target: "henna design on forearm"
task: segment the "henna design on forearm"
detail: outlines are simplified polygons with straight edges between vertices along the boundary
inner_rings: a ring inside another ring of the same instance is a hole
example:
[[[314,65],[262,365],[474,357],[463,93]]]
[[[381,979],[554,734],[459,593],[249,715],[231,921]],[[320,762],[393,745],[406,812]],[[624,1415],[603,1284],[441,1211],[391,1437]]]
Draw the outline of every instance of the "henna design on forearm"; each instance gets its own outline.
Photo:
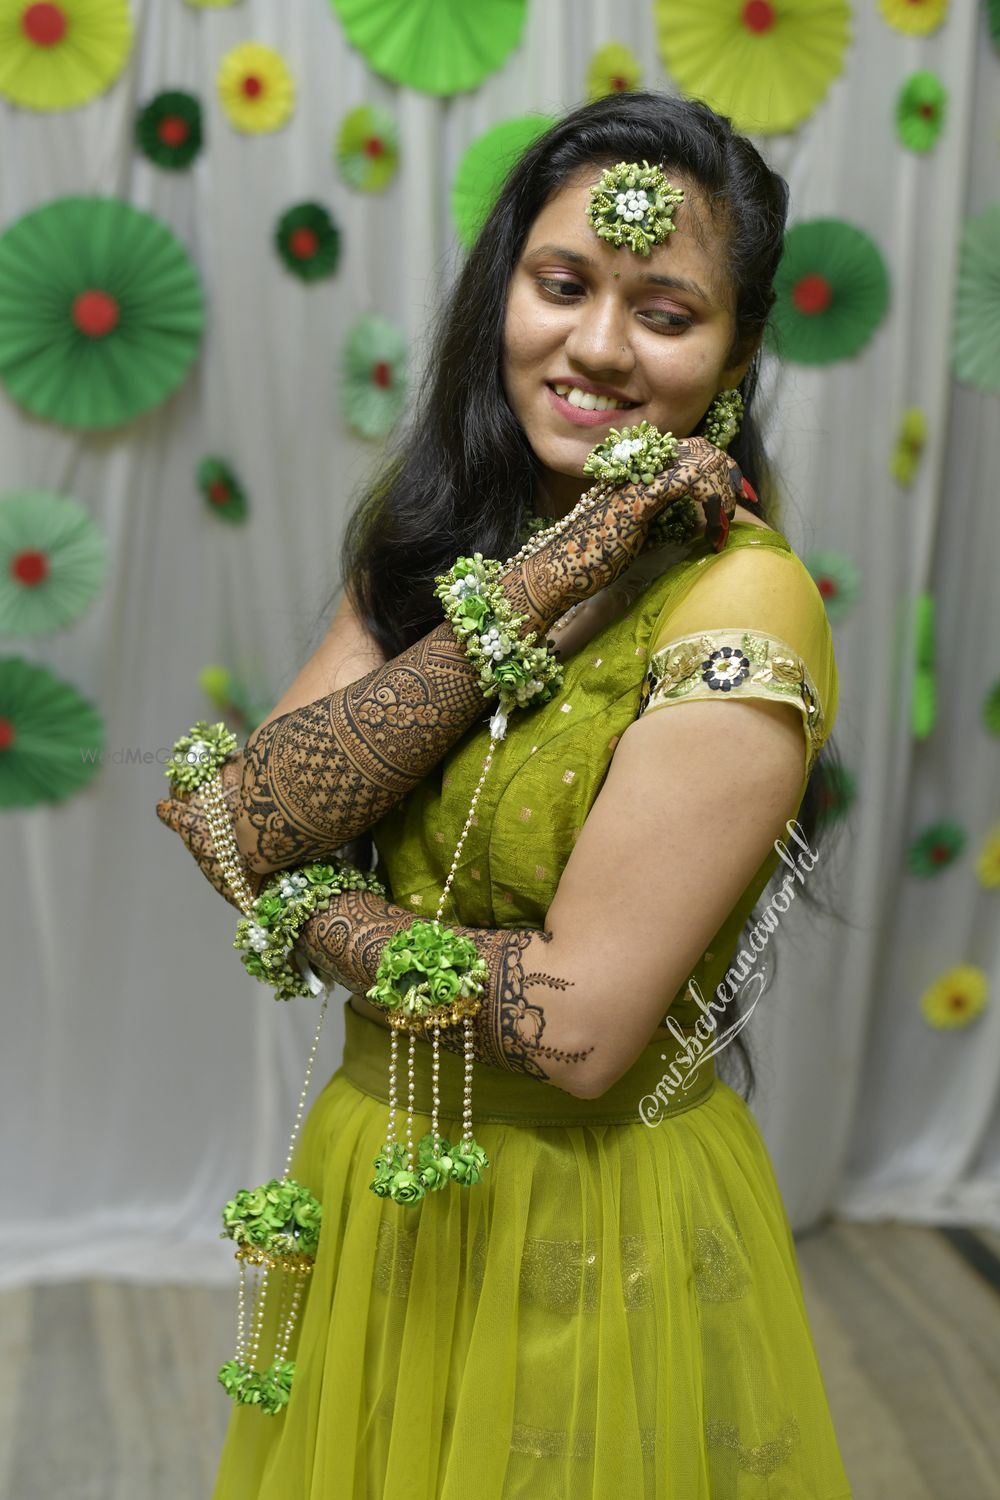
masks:
[[[472,940],[487,963],[490,977],[473,1023],[473,1053],[477,1061],[549,1082],[553,1081],[544,1064],[576,1065],[584,1062],[594,1047],[571,1051],[543,1042],[547,1021],[543,1006],[535,999],[529,1000],[524,992],[533,985],[566,991],[575,983],[563,976],[535,969],[525,973],[523,961],[528,951],[537,962],[539,945],[551,942],[551,934],[539,929],[483,929],[455,926],[456,931]],[[374,893],[348,890],[307,922],[298,941],[310,965],[329,982],[336,981],[361,996],[374,984],[382,947],[395,932],[419,919]],[[460,1027],[441,1029],[440,1045],[460,1055],[464,1049],[464,1031]]]

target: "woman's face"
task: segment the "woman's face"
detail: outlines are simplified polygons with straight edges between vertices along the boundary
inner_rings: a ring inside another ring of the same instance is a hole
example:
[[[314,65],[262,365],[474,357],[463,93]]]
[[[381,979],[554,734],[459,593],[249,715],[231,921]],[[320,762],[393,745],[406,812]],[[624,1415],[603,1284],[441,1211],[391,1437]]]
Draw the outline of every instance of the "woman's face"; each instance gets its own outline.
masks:
[[[541,485],[557,515],[574,505],[584,487],[583,464],[590,450],[616,428],[646,420],[680,438],[692,434],[715,394],[738,384],[749,361],[729,364],[735,329],[732,289],[725,270],[725,244],[695,188],[676,173],[666,176],[687,195],[673,213],[677,228],[646,257],[600,240],[586,217],[590,186],[601,174],[597,167],[585,169],[551,198],[534,221],[512,279],[507,305],[502,375],[507,398],[542,466]],[[590,409],[601,397],[629,403],[627,408]]]

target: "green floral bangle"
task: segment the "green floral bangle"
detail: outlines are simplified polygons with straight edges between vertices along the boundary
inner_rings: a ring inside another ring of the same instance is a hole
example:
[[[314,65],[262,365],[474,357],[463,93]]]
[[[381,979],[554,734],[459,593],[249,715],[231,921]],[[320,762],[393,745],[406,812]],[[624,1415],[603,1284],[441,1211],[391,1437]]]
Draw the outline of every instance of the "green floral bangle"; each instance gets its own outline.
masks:
[[[449,1027],[476,1013],[489,975],[488,967],[472,940],[435,921],[418,920],[398,931],[382,946],[374,985],[365,993],[370,1001],[387,1012],[390,1023],[398,1029],[431,1031],[435,1026]]]
[[[313,1258],[318,1247],[323,1208],[312,1192],[292,1178],[282,1180],[274,1179],[254,1189],[244,1189],[225,1204],[222,1214],[224,1228],[219,1237],[232,1239],[237,1245],[265,1252],[276,1262],[294,1256]]]
[[[471,557],[459,557],[448,572],[435,578],[435,595],[441,600],[445,614],[461,644],[480,669],[480,682],[485,696],[498,695],[500,712],[504,717],[515,707],[525,707],[548,702],[563,681],[562,667],[545,647],[533,645],[537,634],[532,630],[522,638],[517,632],[527,616],[516,614],[497,582],[504,565],[477,552]]]
[[[677,459],[678,442],[671,433],[662,433],[652,424],[644,420],[636,426],[610,430],[608,438],[592,452],[584,462],[583,471],[596,479],[616,488],[628,483],[649,484]]]
[[[333,897],[349,889],[370,891],[385,897],[387,889],[373,873],[363,873],[349,864],[339,862],[335,864],[307,863],[293,870],[276,872],[270,876],[255,899],[250,916],[241,919],[237,926],[233,947],[242,950],[241,960],[249,974],[275,988],[275,999],[286,1000],[313,992],[295,960],[294,945],[304,925],[315,913],[328,905]]]

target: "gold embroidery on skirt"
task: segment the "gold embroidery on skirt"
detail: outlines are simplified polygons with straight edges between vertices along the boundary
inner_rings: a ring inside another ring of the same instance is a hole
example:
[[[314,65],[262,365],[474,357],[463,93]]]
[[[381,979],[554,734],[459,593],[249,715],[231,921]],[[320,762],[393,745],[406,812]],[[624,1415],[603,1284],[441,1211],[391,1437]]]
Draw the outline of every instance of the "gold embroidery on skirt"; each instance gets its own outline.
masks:
[[[373,1276],[374,1284],[382,1291],[404,1299],[408,1296],[416,1243],[416,1229],[395,1228],[391,1223],[384,1221],[379,1224],[374,1261]]]
[[[740,1439],[736,1424],[713,1421],[707,1424],[705,1430],[708,1447],[725,1447],[734,1454],[739,1467],[750,1473],[765,1476],[772,1474],[786,1461],[799,1441],[800,1433],[796,1419],[793,1414],[787,1420],[775,1438],[755,1445],[746,1445]]]
[[[510,1448],[512,1453],[535,1458],[592,1458],[595,1451],[594,1432],[584,1429],[571,1434],[563,1430],[543,1428],[517,1421],[512,1425]],[[375,1404],[374,1415],[376,1419],[392,1422],[396,1398],[392,1392],[388,1392]],[[645,1456],[652,1457],[655,1453],[655,1429],[643,1427],[639,1429],[641,1450]],[[453,1426],[455,1417],[454,1408],[448,1405],[443,1412],[443,1429],[448,1432]]]
[[[598,1244],[592,1237],[585,1242],[527,1238],[523,1244],[519,1289],[520,1301],[554,1312],[595,1312],[599,1305],[600,1279]],[[649,1261],[643,1236],[634,1233],[620,1239],[621,1283],[625,1306],[630,1310],[651,1304],[652,1298]],[[481,1225],[472,1249],[472,1286],[477,1296],[481,1291],[485,1266],[486,1240],[484,1229]]]
[[[726,1302],[738,1300],[747,1294],[750,1284],[746,1247],[734,1215],[730,1211],[722,1225],[695,1227],[692,1269],[697,1296],[704,1302]],[[683,1237],[687,1241],[686,1229]]]

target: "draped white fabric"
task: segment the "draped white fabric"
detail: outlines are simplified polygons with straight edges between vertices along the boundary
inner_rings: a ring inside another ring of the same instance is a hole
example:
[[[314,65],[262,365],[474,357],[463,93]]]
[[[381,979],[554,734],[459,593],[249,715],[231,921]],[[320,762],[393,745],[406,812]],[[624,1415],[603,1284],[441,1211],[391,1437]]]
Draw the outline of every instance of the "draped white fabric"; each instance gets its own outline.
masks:
[[[199,364],[164,407],[120,430],[83,435],[30,418],[0,395],[0,493],[37,486],[77,496],[107,533],[111,563],[103,596],[78,625],[38,641],[0,642],[0,652],[44,663],[100,705],[108,726],[105,765],[90,786],[63,804],[3,816],[2,887],[4,1026],[0,1096],[4,1211],[0,1228],[0,1283],[112,1273],[143,1279],[233,1278],[232,1254],[218,1239],[219,1208],[238,1188],[280,1173],[318,1003],[279,1005],[244,975],[231,947],[234,917],[153,814],[172,740],[210,708],[195,679],[211,660],[255,678],[274,702],[320,637],[320,610],[338,578],[338,545],[350,498],[374,454],[346,431],[336,408],[335,358],[357,315],[378,311],[407,329],[417,365],[427,315],[458,260],[448,210],[449,184],[464,147],[488,126],[530,109],[556,113],[581,99],[590,52],[615,38],[649,60],[645,82],[670,87],[656,54],[650,5],[607,0],[533,0],[521,48],[476,92],[442,102],[385,84],[346,43],[325,0],[283,6],[256,0],[213,12],[169,0],[135,0],[135,54],[111,91],[81,109],[47,116],[2,106],[1,226],[65,193],[116,194],[159,215],[191,252],[206,286],[209,315]],[[947,362],[958,233],[964,217],[999,199],[997,61],[976,6],[955,0],[944,29],[924,41],[900,37],[862,0],[845,73],[800,131],[762,144],[792,186],[795,219],[837,214],[866,229],[881,245],[892,274],[891,314],[861,357],[813,371],[794,365],[769,374],[773,452],[786,484],[783,525],[799,553],[822,546],[849,553],[864,571],[858,606],[834,631],[843,688],[836,737],[860,791],[837,857],[842,927],[800,913],[783,921],[778,974],[747,1033],[761,1077],[756,1108],[796,1228],[827,1212],[1000,1222],[1000,895],[976,885],[973,853],[1000,812],[998,749],[979,723],[980,698],[1000,672],[1000,591],[989,588],[1000,554],[998,399],[955,386]],[[275,46],[289,61],[299,89],[295,118],[275,135],[242,137],[223,118],[213,84],[221,54],[249,38]],[[353,195],[332,169],[332,138],[343,112],[361,102],[383,102],[397,114],[404,152],[399,178],[384,196]],[[207,149],[190,174],[158,171],[132,148],[133,113],[157,90],[189,88],[206,104]],[[279,213],[305,197],[328,203],[345,232],[336,278],[309,287],[284,271],[271,243]],[[907,624],[913,593],[927,587],[938,599],[940,712],[934,735],[919,744],[909,734]],[[936,68],[951,91],[947,129],[927,159],[903,152],[891,126],[895,89],[916,67]],[[918,997],[940,971],[965,961],[990,975],[993,1003],[973,1026],[952,1035],[927,1028]],[[208,452],[231,457],[248,490],[253,518],[244,529],[220,525],[196,496],[194,465]],[[931,882],[906,874],[905,846],[926,823],[949,816],[968,827],[971,853]],[[897,418],[911,404],[927,410],[930,442],[914,488],[898,490],[887,469]],[[338,1066],[341,991],[332,998],[314,1088]]]

